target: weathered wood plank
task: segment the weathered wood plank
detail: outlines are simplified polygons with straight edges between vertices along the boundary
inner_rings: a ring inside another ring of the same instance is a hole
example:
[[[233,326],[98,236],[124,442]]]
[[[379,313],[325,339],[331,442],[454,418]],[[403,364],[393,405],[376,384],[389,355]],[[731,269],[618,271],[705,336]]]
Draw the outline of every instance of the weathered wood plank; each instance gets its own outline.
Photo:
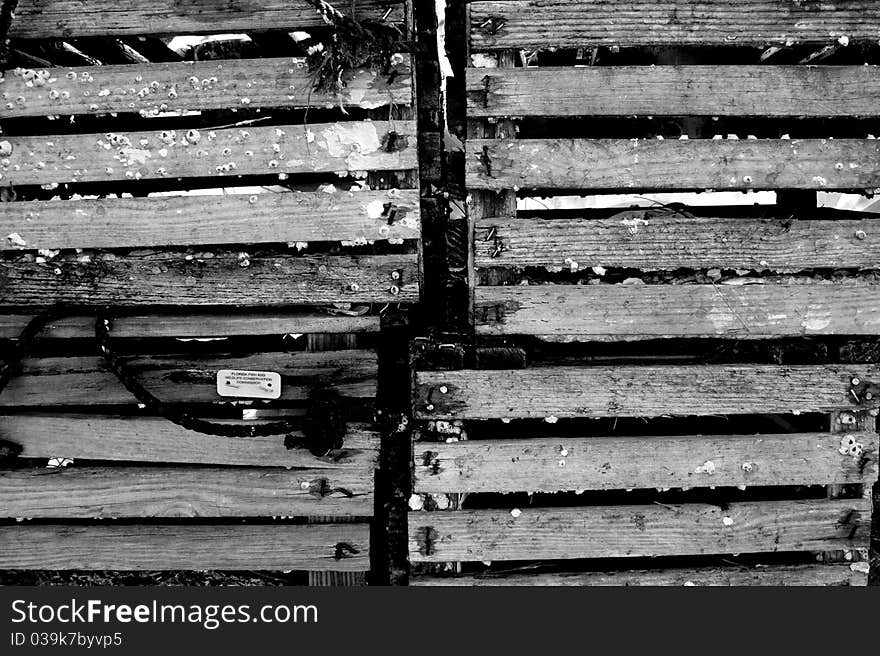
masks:
[[[871,189],[880,186],[880,140],[835,139],[831,140],[806,139],[802,140],[773,139],[751,140],[616,140],[561,139],[473,140],[467,142],[467,185],[475,189],[550,188],[575,189],[700,189],[732,190],[793,188],[802,189]]]
[[[567,285],[493,286],[478,287],[475,291],[475,319],[477,333],[494,335],[511,334],[564,335],[595,339],[694,337],[752,338],[807,335],[880,334],[880,284],[854,281],[843,283],[767,284],[733,285],[717,284],[675,285],[631,285],[607,284],[583,286]]]
[[[418,587],[437,586],[698,586],[867,586],[867,573],[852,570],[849,564],[833,565],[812,564],[802,565],[778,565],[774,564],[752,568],[744,566],[740,568],[729,566],[693,568],[594,572],[513,573],[493,575],[448,577],[416,575],[410,578],[410,585]]]
[[[9,136],[12,153],[0,163],[3,185],[39,185],[76,182],[194,177],[210,177],[225,180],[240,175],[268,175],[348,171],[413,169],[417,167],[415,122],[354,121],[353,122],[267,127],[256,126],[196,131],[152,131],[119,133],[34,136]],[[381,143],[391,131],[398,135],[394,152],[389,152]]]
[[[410,104],[412,100],[411,70],[408,65],[399,65],[386,76],[365,68],[353,72],[344,90],[338,95],[313,90],[313,81],[303,58],[272,58],[211,61],[8,70],[0,78],[0,95],[4,100],[4,117],[112,113],[139,113],[150,116],[165,112],[180,112],[229,108],[304,107],[340,106],[374,108],[391,104]]]
[[[877,66],[631,66],[561,67],[497,69],[471,68],[467,70],[468,113],[472,116],[574,116],[593,115],[616,116],[644,115],[751,116],[876,116],[880,111],[880,77]]]
[[[851,435],[863,445],[866,460],[839,453],[842,437],[824,433],[740,435],[559,438],[514,439],[479,441],[469,440],[452,443],[418,443],[414,445],[414,490],[420,493],[531,492],[724,486],[824,485],[828,484],[871,482],[876,481],[878,436],[874,433],[860,432]]]
[[[704,269],[714,268],[768,270],[791,272],[813,268],[878,268],[880,261],[875,242],[880,238],[880,223],[866,214],[852,220],[823,220],[820,214],[799,214],[777,218],[725,217],[691,217],[668,210],[647,210],[623,211],[607,219],[568,218],[543,220],[501,217],[485,218],[476,225],[476,265],[483,268],[505,266],[524,267],[537,266],[570,267],[569,258],[585,270],[593,266],[633,268],[649,271],[683,268]],[[501,252],[496,254],[496,241],[502,246]]]
[[[458,418],[488,419],[497,418],[593,417],[774,413],[819,412],[853,408],[854,402],[850,394],[850,382],[853,377],[871,381],[880,379],[880,367],[861,365],[784,366],[762,365],[690,365],[686,366],[541,366],[520,370],[475,370],[416,372],[415,409],[417,417],[425,419]]]
[[[187,259],[184,253],[158,251],[124,256],[96,256],[88,263],[59,258],[45,263],[23,260],[0,261],[0,305],[32,308],[59,305],[134,307],[169,305],[263,307],[290,304],[316,304],[342,302],[409,302],[419,300],[418,265],[415,254],[350,256],[298,255],[279,254],[242,257],[234,253],[220,253],[209,259]],[[391,278],[394,271],[401,273],[398,279]]]
[[[282,377],[281,400],[305,400],[313,388],[329,386],[345,397],[356,399],[372,399],[376,396],[377,357],[374,351],[358,350],[343,351],[278,353],[268,352],[247,356],[226,356],[196,357],[183,355],[139,357],[129,360],[130,366],[147,389],[165,402],[216,402],[226,399],[216,394],[216,372],[222,369],[236,369],[278,372]],[[24,360],[22,374],[13,378],[0,397],[0,407],[42,407],[56,405],[130,405],[137,402],[115,376],[106,369],[101,357],[48,357]]]
[[[0,207],[0,234],[4,235],[19,234],[18,246],[8,239],[0,240],[0,250],[20,249],[23,240],[27,249],[116,248],[149,246],[406,239],[418,239],[420,230],[418,190],[399,190],[390,195],[387,191],[339,192],[335,193],[309,192],[182,196],[63,201],[59,200],[4,203]],[[388,214],[393,209],[398,220],[389,225]]]
[[[753,45],[799,43],[830,43],[842,36],[855,40],[877,40],[880,36],[880,9],[873,0],[837,0],[833,2],[787,2],[779,0],[660,0],[481,0],[470,4],[470,36],[474,50],[516,48],[660,45]]]
[[[47,38],[134,34],[192,34],[305,29],[325,26],[322,16],[307,2],[291,2],[283,0],[197,0],[149,0],[145,2],[121,4],[113,0],[21,0],[16,11],[17,19],[13,22],[10,32],[11,38]],[[388,9],[392,8],[385,20],[398,23],[406,23],[405,5],[399,0],[357,0],[357,19],[370,18],[381,20]],[[337,3],[341,12],[348,13],[347,3]]]
[[[516,518],[507,510],[411,512],[409,519],[409,554],[413,562],[530,560],[774,552],[819,551],[827,548],[848,549],[867,546],[870,529],[870,503],[862,499],[846,500],[811,500],[731,503],[726,509],[706,504],[607,506],[587,506],[575,508],[523,508]]]
[[[369,464],[359,470],[298,469],[235,467],[86,467],[11,469],[0,471],[0,489],[4,517],[99,519],[127,517],[263,517],[316,515],[350,517],[368,517],[373,515],[373,491],[374,466]]]
[[[380,332],[380,317],[375,315],[350,316],[292,310],[280,310],[275,312],[219,313],[208,313],[196,311],[185,314],[162,314],[122,316],[114,319],[112,333],[114,338],[207,338],[254,335],[275,335],[309,333],[357,333]],[[93,338],[95,318],[86,316],[77,316],[52,321],[42,333],[45,337],[62,339],[75,338]],[[0,339],[17,338],[34,314],[2,313],[0,317]]]
[[[175,569],[188,570],[222,569],[227,570],[336,570],[359,571],[369,570],[369,525],[364,522],[320,525],[122,525],[21,525],[0,527],[0,559],[8,569],[66,569],[105,570]],[[349,545],[352,550],[337,545]]]
[[[343,450],[330,458],[317,458],[304,448],[286,448],[283,436],[263,436],[244,439],[207,435],[184,429],[162,418],[150,417],[118,417],[87,415],[56,414],[52,415],[0,415],[3,438],[23,446],[21,458],[45,458],[64,457],[69,459],[266,467],[309,468],[335,472],[339,470],[367,471],[377,465],[380,434],[361,424],[350,425],[344,439]],[[291,431],[295,441],[303,436],[300,432]]]

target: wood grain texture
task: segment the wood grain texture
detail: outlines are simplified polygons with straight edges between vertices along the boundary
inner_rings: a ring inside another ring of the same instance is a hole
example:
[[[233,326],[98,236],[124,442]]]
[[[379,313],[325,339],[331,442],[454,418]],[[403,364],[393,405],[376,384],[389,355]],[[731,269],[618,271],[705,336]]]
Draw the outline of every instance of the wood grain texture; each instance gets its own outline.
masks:
[[[393,104],[410,104],[412,100],[411,70],[408,65],[396,66],[392,74],[382,75],[368,69],[359,69],[351,73],[345,89],[338,95],[314,90],[311,76],[303,58],[279,58],[226,60],[33,69],[45,81],[35,86],[27,69],[8,70],[0,79],[0,94],[4,99],[5,117],[122,113],[140,113],[148,116],[166,112],[183,112],[229,108],[306,107],[342,106],[372,108]],[[12,107],[5,106],[11,100]]]
[[[198,131],[198,136],[185,130],[36,136],[9,136],[12,154],[0,161],[1,185],[42,185],[58,183],[197,177],[235,180],[239,175],[268,175],[348,171],[413,169],[417,167],[415,122],[358,121],[354,122],[268,127],[257,126]],[[392,131],[398,135],[399,150],[388,152],[382,145],[382,139]]]
[[[287,304],[317,304],[343,302],[409,302],[418,300],[419,293],[417,256],[413,254],[348,256],[304,255],[276,255],[240,257],[237,253],[219,253],[208,259],[187,259],[182,252],[155,251],[116,256],[98,255],[88,263],[58,259],[43,263],[32,261],[0,261],[0,305],[32,308],[60,305],[133,307],[182,305],[199,306],[275,307]],[[400,272],[400,279],[394,280],[391,276],[394,271]]]
[[[372,399],[376,396],[377,358],[375,352],[363,350],[282,353],[266,352],[248,356],[223,356],[197,357],[184,355],[139,357],[127,361],[143,385],[160,399],[167,402],[217,402],[226,399],[216,394],[216,373],[222,369],[236,369],[278,372],[282,377],[281,399],[291,401],[305,400],[313,388],[328,386],[344,397],[355,399]],[[102,357],[50,357],[24,360],[22,374],[13,378],[0,398],[0,407],[44,407],[56,405],[132,405],[137,401],[106,368]]]
[[[270,312],[258,311],[232,314],[220,312],[209,313],[196,311],[185,314],[139,314],[117,317],[113,323],[112,334],[113,338],[206,338],[257,335],[275,335],[308,333],[365,333],[380,332],[380,317],[375,315],[350,316],[294,310],[279,310]],[[45,337],[59,339],[93,339],[95,318],[86,316],[75,316],[52,321],[41,334]],[[34,315],[23,313],[2,313],[0,317],[0,339],[17,338]]]
[[[877,40],[880,36],[880,8],[871,0],[836,0],[832,2],[808,2],[775,0],[615,0],[483,0],[470,3],[470,35],[473,49],[535,48],[560,47],[662,45],[754,45],[796,43],[830,43],[845,35],[854,40]]]
[[[633,268],[649,271],[683,268],[704,269],[714,268],[766,270],[792,272],[813,268],[877,268],[880,264],[877,244],[880,240],[880,223],[870,216],[858,215],[852,220],[823,220],[818,212],[810,214],[797,212],[776,218],[726,217],[692,217],[669,211],[647,210],[623,211],[607,219],[568,218],[543,220],[506,217],[485,218],[477,224],[475,235],[475,263],[479,268],[546,266],[569,268],[568,257],[584,269],[594,266]],[[503,249],[494,257],[496,239]],[[484,241],[494,227],[493,240]]]
[[[833,140],[617,140],[560,139],[472,140],[467,143],[467,185],[474,189],[554,188],[567,189],[694,189],[733,190],[794,188],[801,189],[872,189],[880,186],[880,140],[837,139]]]
[[[341,470],[363,472],[375,467],[378,459],[379,435],[368,426],[357,424],[349,425],[342,450],[331,457],[319,458],[303,447],[287,448],[281,435],[242,439],[208,435],[184,429],[162,418],[150,417],[119,417],[95,415],[63,414],[46,415],[0,415],[0,436],[22,446],[21,458],[48,458],[63,457],[78,460],[88,460],[266,467],[307,468],[336,472]],[[296,441],[303,437],[301,432],[291,431]],[[196,472],[193,481],[199,478]]]
[[[489,69],[467,68],[468,115],[473,116],[575,116],[592,115],[615,116],[644,115],[751,116],[876,116],[880,110],[880,79],[877,66],[616,66]]]
[[[16,233],[27,243],[26,249],[115,248],[154,246],[408,239],[418,239],[420,231],[418,190],[401,190],[389,195],[387,191],[339,192],[300,192],[221,195],[171,196],[140,198],[109,198],[97,200],[59,200],[4,203],[0,207],[0,232],[3,236]],[[7,238],[0,241],[0,250],[19,249]],[[388,225],[388,212],[393,206],[399,219]]]
[[[414,448],[414,490],[420,493],[533,492],[726,486],[822,485],[836,483],[874,482],[877,478],[877,434],[862,432],[851,435],[864,446],[865,460],[839,454],[842,436],[825,433],[739,435],[558,438],[467,440],[454,443],[415,443]]]
[[[10,569],[155,570],[159,569],[204,570],[330,570],[363,571],[370,569],[369,550],[369,525],[364,522],[320,525],[108,525],[21,525],[0,527],[0,560]],[[351,546],[357,553],[336,546],[342,544]]]
[[[283,0],[189,0],[149,0],[135,4],[104,0],[20,0],[10,34],[11,38],[36,38],[136,34],[186,34],[305,29],[325,26],[322,17],[307,2]],[[386,20],[398,23],[406,22],[404,4],[399,0],[357,0],[357,18],[381,19],[388,7],[393,8]],[[348,5],[341,3],[340,10],[348,14]]]
[[[494,561],[777,552],[820,551],[827,548],[848,549],[867,546],[870,532],[870,502],[863,499],[847,500],[812,500],[733,503],[727,508],[704,504],[609,506],[589,506],[574,508],[524,508],[517,518],[506,510],[431,512],[409,513],[409,553],[411,562]]]
[[[776,366],[772,365],[690,365],[686,366],[541,366],[520,370],[468,370],[437,372],[415,372],[415,410],[417,418],[430,419],[459,418],[483,419],[498,418],[594,417],[735,414],[809,412],[825,412],[837,409],[851,409],[854,405],[849,389],[852,376],[873,381],[880,379],[880,367],[869,365]],[[441,393],[440,388],[446,386],[447,393]]]
[[[3,516],[8,517],[83,519],[171,517],[202,517],[351,516],[368,517],[373,515],[373,481],[376,468],[370,463],[358,470],[204,467],[97,467],[72,465],[66,468],[14,469],[0,471],[0,492],[3,498]]]
[[[725,285],[721,284],[674,285],[632,285],[606,284],[582,286],[568,285],[494,286],[477,287],[475,291],[475,319],[477,333],[491,335],[522,334],[579,336],[588,339],[641,339],[675,337],[698,337],[753,338],[787,336],[862,334],[880,334],[880,284],[856,281],[842,283]]]
[[[495,575],[446,577],[418,575],[411,577],[409,585],[418,587],[437,586],[466,586],[470,587],[497,586],[691,586],[867,586],[867,574],[851,570],[850,564],[832,565],[817,564],[799,565],[781,565],[773,564],[752,568],[745,566],[738,568],[732,566],[598,572],[511,573]]]

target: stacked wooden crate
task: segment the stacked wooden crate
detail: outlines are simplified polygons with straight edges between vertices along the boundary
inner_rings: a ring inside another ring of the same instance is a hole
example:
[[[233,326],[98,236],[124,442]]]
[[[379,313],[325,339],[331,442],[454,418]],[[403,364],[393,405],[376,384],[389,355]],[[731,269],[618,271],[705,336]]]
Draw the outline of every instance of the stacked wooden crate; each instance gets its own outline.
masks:
[[[870,488],[877,479],[878,363],[867,339],[880,334],[879,223],[875,215],[819,208],[816,192],[876,193],[880,185],[880,142],[874,139],[880,107],[879,7],[873,2],[608,2],[597,0],[507,0],[470,2],[466,166],[471,242],[472,339],[446,349],[446,367],[421,366],[415,375],[413,402],[420,428],[413,446],[414,492],[408,524],[414,584],[865,584],[871,515]],[[576,195],[775,191],[761,206],[696,205],[697,195],[660,199],[638,208],[577,204]]]
[[[10,347],[30,318],[49,308],[69,307],[71,317],[52,322],[0,399],[0,438],[23,449],[0,469],[0,569],[71,570],[290,570],[311,572],[311,582],[361,582],[371,567],[370,539],[380,435],[374,424],[381,311],[419,300],[419,195],[410,60],[397,56],[392,70],[353,70],[342,93],[319,92],[291,33],[302,29],[318,39],[328,28],[309,2],[106,3],[21,0],[12,29],[12,60],[1,78],[0,195],[0,337]],[[300,433],[254,438],[215,437],[191,432],[147,413],[108,369],[93,340],[93,310],[104,307],[115,319],[110,337],[148,392],[173,408],[184,405],[200,416],[239,424],[300,417],[309,394],[318,388],[338,391],[349,425],[343,447],[319,458],[303,446]],[[280,400],[251,401],[218,396],[217,372],[226,369],[270,371],[282,376]],[[397,24],[406,35],[408,8],[396,0],[358,2],[358,17]],[[202,45],[187,60],[168,46],[170,35],[213,35],[246,32]],[[47,458],[74,460],[69,466],[46,468]]]

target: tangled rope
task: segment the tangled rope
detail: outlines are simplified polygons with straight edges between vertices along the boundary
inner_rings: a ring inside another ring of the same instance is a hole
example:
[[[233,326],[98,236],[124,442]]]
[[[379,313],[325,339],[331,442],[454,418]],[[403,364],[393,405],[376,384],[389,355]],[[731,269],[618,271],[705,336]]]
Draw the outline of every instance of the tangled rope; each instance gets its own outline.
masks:
[[[311,392],[305,420],[285,420],[256,425],[245,425],[214,422],[199,418],[179,406],[165,403],[145,388],[131,369],[114,351],[111,340],[112,320],[107,310],[95,311],[95,337],[101,354],[109,369],[132,395],[151,412],[188,430],[216,436],[245,438],[286,434],[285,447],[306,446],[315,456],[324,456],[333,450],[341,448],[346,430],[346,421],[339,405],[338,395],[330,389],[316,389]],[[38,334],[55,321],[65,317],[89,313],[88,309],[55,307],[38,315],[28,322],[12,348],[12,354],[0,364],[0,394],[12,378],[20,373],[23,359],[28,356]],[[299,441],[288,433],[301,427],[305,438]]]

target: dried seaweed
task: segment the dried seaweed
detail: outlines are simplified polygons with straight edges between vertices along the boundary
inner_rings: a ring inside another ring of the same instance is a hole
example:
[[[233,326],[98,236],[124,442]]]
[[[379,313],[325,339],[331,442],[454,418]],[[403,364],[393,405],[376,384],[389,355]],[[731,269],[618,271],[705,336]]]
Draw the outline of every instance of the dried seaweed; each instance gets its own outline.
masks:
[[[351,15],[344,14],[324,0],[309,0],[331,29],[330,37],[310,49],[307,61],[312,77],[313,89],[318,92],[340,93],[346,87],[347,77],[354,70],[367,67],[381,74],[388,74],[392,65],[392,56],[403,38],[403,33],[396,25],[370,19],[356,20],[356,2],[352,2]]]

